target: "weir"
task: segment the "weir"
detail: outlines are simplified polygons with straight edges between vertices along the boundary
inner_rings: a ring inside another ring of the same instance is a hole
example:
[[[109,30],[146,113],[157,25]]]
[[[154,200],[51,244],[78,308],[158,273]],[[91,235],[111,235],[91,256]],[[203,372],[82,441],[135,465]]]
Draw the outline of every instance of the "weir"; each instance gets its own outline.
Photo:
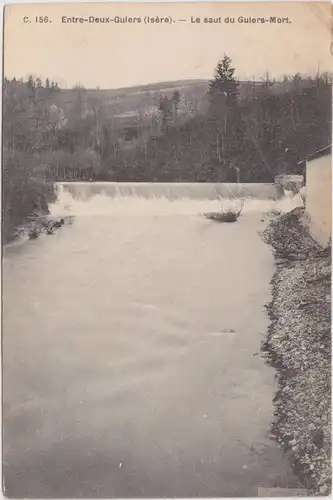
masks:
[[[71,194],[74,198],[90,198],[95,195],[105,195],[112,198],[119,197],[126,197],[131,196],[145,198],[166,198],[170,200],[177,200],[185,198],[194,199],[216,200],[222,198],[253,198],[262,200],[267,199],[276,199],[277,195],[276,186],[272,183],[166,183],[124,183],[102,182],[62,182],[58,184],[65,191]]]
[[[243,201],[242,215],[252,213],[263,214],[275,209],[286,212],[302,204],[300,196],[285,196],[280,199],[275,184],[253,183],[127,183],[93,182],[61,182],[56,185],[57,193],[57,201],[50,208],[52,214],[56,216],[65,214],[78,216],[111,215],[121,216],[128,215],[134,216],[143,215],[155,216],[160,215],[196,215],[211,211],[235,209],[238,211]]]

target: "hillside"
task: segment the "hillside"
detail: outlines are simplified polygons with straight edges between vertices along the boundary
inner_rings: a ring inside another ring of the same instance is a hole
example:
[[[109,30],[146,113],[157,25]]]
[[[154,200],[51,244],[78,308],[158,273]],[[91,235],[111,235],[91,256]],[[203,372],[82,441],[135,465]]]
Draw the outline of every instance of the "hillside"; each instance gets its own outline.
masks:
[[[162,97],[166,96],[170,99],[176,90],[180,95],[180,104],[178,112],[180,123],[184,123],[194,116],[206,116],[209,106],[207,93],[209,80],[180,80],[178,81],[160,82],[151,84],[115,89],[60,89],[59,93],[54,97],[54,103],[62,109],[66,119],[74,112],[78,99],[78,93],[83,94],[80,98],[84,103],[84,116],[102,111],[103,119],[112,121],[113,132],[123,133],[127,127],[144,128],[151,123],[152,119],[157,118],[159,102]],[[265,85],[264,81],[255,82],[249,81],[241,81],[239,87],[239,99],[244,100],[258,93]],[[277,94],[288,91],[288,82],[274,82],[269,85],[270,93]]]
[[[171,97],[176,90],[180,92],[182,105],[180,112],[184,115],[190,115],[195,111],[200,114],[205,114],[207,109],[207,95],[208,81],[200,80],[186,80],[182,81],[164,82],[126,88],[106,90],[98,89],[86,89],[83,91],[87,105],[87,113],[91,107],[103,107],[103,116],[113,120],[116,129],[133,125],[140,119],[145,121],[156,113],[157,107],[159,103],[159,99],[163,96]],[[78,89],[63,90],[61,89],[56,99],[56,104],[62,108],[66,117],[72,113],[77,99]]]

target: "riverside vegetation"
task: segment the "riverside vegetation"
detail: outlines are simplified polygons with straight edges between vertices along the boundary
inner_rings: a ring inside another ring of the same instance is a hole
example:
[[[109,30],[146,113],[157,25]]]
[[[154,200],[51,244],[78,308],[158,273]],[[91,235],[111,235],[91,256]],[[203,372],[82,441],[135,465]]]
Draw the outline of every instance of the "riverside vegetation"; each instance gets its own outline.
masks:
[[[206,213],[205,212],[204,217],[210,220],[217,222],[224,222],[229,223],[236,222],[240,216],[242,212],[244,205],[245,201],[243,200],[242,199],[240,206],[241,207],[235,207],[223,208],[223,206],[219,212],[214,212]]]
[[[231,60],[227,55],[217,64],[214,76],[210,82],[200,81],[173,82],[136,88],[131,95],[131,89],[122,89],[118,91],[88,90],[78,86],[70,90],[60,89],[57,83],[31,76],[26,80],[4,78],[3,135],[3,236],[6,242],[15,236],[16,229],[26,222],[27,217],[48,214],[48,204],[55,199],[54,181],[203,182],[272,182],[277,173],[295,173],[299,172],[298,159],[329,142],[331,131],[331,76],[327,74],[312,76],[295,75],[278,81],[270,79],[268,75],[261,82],[238,82]]]

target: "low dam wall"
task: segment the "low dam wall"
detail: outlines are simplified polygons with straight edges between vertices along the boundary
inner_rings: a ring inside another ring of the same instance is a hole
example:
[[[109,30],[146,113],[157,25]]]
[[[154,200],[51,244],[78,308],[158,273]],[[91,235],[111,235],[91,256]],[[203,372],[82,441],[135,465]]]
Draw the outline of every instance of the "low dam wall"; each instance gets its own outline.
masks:
[[[112,198],[132,196],[142,198],[166,198],[170,200],[175,200],[184,198],[201,200],[199,199],[214,200],[221,198],[251,198],[263,200],[266,199],[275,199],[277,195],[275,184],[263,183],[136,183],[86,182],[62,182],[58,184],[61,189],[71,194],[74,198],[78,197],[84,199],[85,197],[90,198],[95,195],[105,195]]]

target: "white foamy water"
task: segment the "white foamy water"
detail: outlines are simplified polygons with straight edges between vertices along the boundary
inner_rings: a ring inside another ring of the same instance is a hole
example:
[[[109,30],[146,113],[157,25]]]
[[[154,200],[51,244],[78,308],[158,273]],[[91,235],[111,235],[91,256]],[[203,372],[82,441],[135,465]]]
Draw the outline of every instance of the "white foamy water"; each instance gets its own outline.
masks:
[[[268,184],[214,184],[204,183],[178,184],[158,183],[154,184],[116,183],[62,183],[57,186],[58,194],[58,201],[51,206],[51,213],[56,216],[65,214],[74,215],[129,215],[133,216],[146,215],[166,215],[179,214],[188,215],[201,214],[205,212],[229,209],[239,209],[244,201],[242,213],[266,213],[272,210],[289,211],[297,206],[302,206],[303,202],[300,196],[287,196],[279,200],[274,199],[276,194],[274,185]]]
[[[216,224],[198,215],[227,205],[239,206],[240,201],[228,187],[221,186],[218,194],[208,185],[143,186],[87,184],[60,185],[58,202],[52,208],[53,214],[74,214],[73,225],[66,225],[56,232],[5,250],[3,269],[3,366],[4,482],[7,496],[35,498],[111,498],[256,496],[259,486],[293,486],[294,481],[287,462],[268,435],[272,417],[272,399],[275,388],[272,372],[257,355],[269,322],[264,307],[270,298],[270,282],[274,269],[273,256],[257,234],[263,229],[262,214],[268,209],[290,205],[296,200],[271,200],[272,186],[236,186],[246,199],[242,216],[236,224]]]

